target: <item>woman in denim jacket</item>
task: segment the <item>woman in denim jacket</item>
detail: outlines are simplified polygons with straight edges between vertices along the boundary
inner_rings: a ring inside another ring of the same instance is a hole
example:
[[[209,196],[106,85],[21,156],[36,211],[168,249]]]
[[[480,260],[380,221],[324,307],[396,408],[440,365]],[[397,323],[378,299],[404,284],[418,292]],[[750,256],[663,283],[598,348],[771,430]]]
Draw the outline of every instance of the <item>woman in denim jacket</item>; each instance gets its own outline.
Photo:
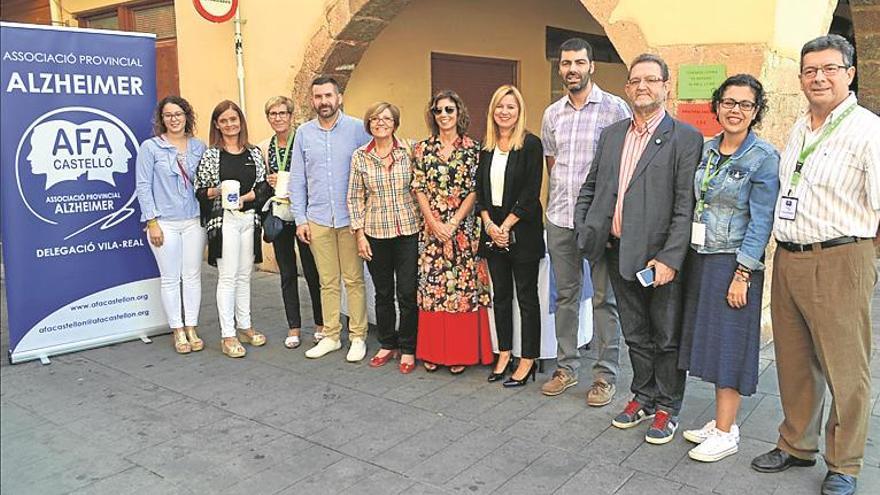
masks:
[[[778,170],[779,154],[770,144],[756,136],[751,127],[759,123],[766,109],[765,93],[760,82],[750,75],[740,74],[726,79],[713,94],[712,109],[723,129],[722,133],[705,143],[703,157],[694,178],[696,201],[690,250],[685,265],[685,310],[683,314],[680,368],[689,369],[691,375],[715,384],[716,396],[716,417],[700,429],[685,431],[684,438],[698,444],[688,453],[692,459],[712,463],[736,452],[739,438],[736,416],[742,395],[748,396],[756,392],[760,337],[764,253],[772,228],[775,204],[779,187]]]

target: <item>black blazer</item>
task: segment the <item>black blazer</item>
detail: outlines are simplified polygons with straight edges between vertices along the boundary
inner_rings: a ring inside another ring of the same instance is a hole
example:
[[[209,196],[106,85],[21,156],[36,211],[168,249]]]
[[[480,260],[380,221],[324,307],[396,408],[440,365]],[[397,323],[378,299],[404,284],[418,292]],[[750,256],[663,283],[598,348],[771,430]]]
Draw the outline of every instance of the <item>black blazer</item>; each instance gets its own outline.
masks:
[[[695,169],[701,158],[703,138],[695,128],[672,118],[667,114],[656,129],[637,164],[631,181],[625,193],[623,208],[623,221],[620,245],[620,275],[627,280],[634,280],[636,271],[643,270],[650,259],[655,258],[673,269],[680,271],[689,245],[694,202],[693,184]],[[579,249],[593,263],[603,255],[609,237],[618,191],[620,163],[626,133],[631,124],[631,119],[625,119],[605,128],[601,134],[590,172],[580,191],[575,208],[575,226]]]
[[[519,150],[511,150],[507,162],[502,203],[500,208],[492,206],[490,172],[493,154],[491,151],[481,151],[477,179],[477,197],[475,211],[480,216],[483,210],[488,211],[493,222],[500,225],[510,212],[520,218],[512,230],[517,242],[511,246],[509,254],[513,262],[525,262],[544,258],[545,248],[543,232],[543,213],[540,201],[540,194],[543,175],[543,149],[540,139],[528,132],[525,137],[523,147]],[[481,235],[481,254],[492,255],[493,251],[485,248],[487,242],[491,240],[483,228]]]

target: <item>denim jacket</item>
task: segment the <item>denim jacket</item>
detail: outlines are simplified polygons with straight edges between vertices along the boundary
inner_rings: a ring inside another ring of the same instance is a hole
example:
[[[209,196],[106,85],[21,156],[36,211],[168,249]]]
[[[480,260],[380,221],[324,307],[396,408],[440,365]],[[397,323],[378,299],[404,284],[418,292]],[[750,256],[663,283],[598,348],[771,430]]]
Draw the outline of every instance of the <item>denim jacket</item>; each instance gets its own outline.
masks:
[[[694,221],[706,224],[706,238],[703,246],[691,245],[700,254],[724,253],[736,253],[738,263],[754,270],[761,270],[765,267],[762,262],[773,224],[775,205],[779,188],[778,168],[780,156],[773,146],[750,131],[743,143],[710,181],[705,195],[703,211],[695,210]],[[702,182],[709,160],[716,164],[720,155],[719,150],[722,134],[704,143],[702,159],[696,171],[694,180],[696,200],[699,206]]]

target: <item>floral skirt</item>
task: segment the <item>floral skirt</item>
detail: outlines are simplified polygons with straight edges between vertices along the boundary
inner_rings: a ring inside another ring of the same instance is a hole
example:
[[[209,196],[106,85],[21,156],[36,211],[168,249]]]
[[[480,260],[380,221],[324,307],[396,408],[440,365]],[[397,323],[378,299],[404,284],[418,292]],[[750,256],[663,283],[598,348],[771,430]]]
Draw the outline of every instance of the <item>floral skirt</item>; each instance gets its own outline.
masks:
[[[494,359],[490,334],[488,313],[486,307],[480,306],[477,311],[461,313],[439,312],[420,310],[419,315],[419,324],[416,357],[424,361],[446,366],[484,364],[491,364]]]

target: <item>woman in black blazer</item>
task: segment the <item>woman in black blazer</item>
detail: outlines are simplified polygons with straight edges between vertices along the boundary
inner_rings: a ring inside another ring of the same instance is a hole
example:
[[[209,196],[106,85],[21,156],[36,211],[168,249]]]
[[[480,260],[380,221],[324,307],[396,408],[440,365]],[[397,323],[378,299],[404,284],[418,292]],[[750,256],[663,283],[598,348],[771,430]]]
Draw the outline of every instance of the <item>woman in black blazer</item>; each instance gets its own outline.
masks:
[[[494,292],[493,304],[500,354],[488,379],[491,383],[500,380],[511,359],[513,316],[512,298],[515,285],[521,317],[522,354],[518,367],[503,385],[507,387],[524,386],[530,375],[534,381],[535,361],[540,351],[541,322],[537,287],[539,263],[545,254],[542,207],[539,198],[543,173],[543,151],[540,139],[525,130],[525,111],[523,99],[518,89],[510,85],[503,85],[494,93],[488,110],[486,136],[478,168],[476,212],[481,216],[484,228],[481,241],[482,251],[488,262]]]

